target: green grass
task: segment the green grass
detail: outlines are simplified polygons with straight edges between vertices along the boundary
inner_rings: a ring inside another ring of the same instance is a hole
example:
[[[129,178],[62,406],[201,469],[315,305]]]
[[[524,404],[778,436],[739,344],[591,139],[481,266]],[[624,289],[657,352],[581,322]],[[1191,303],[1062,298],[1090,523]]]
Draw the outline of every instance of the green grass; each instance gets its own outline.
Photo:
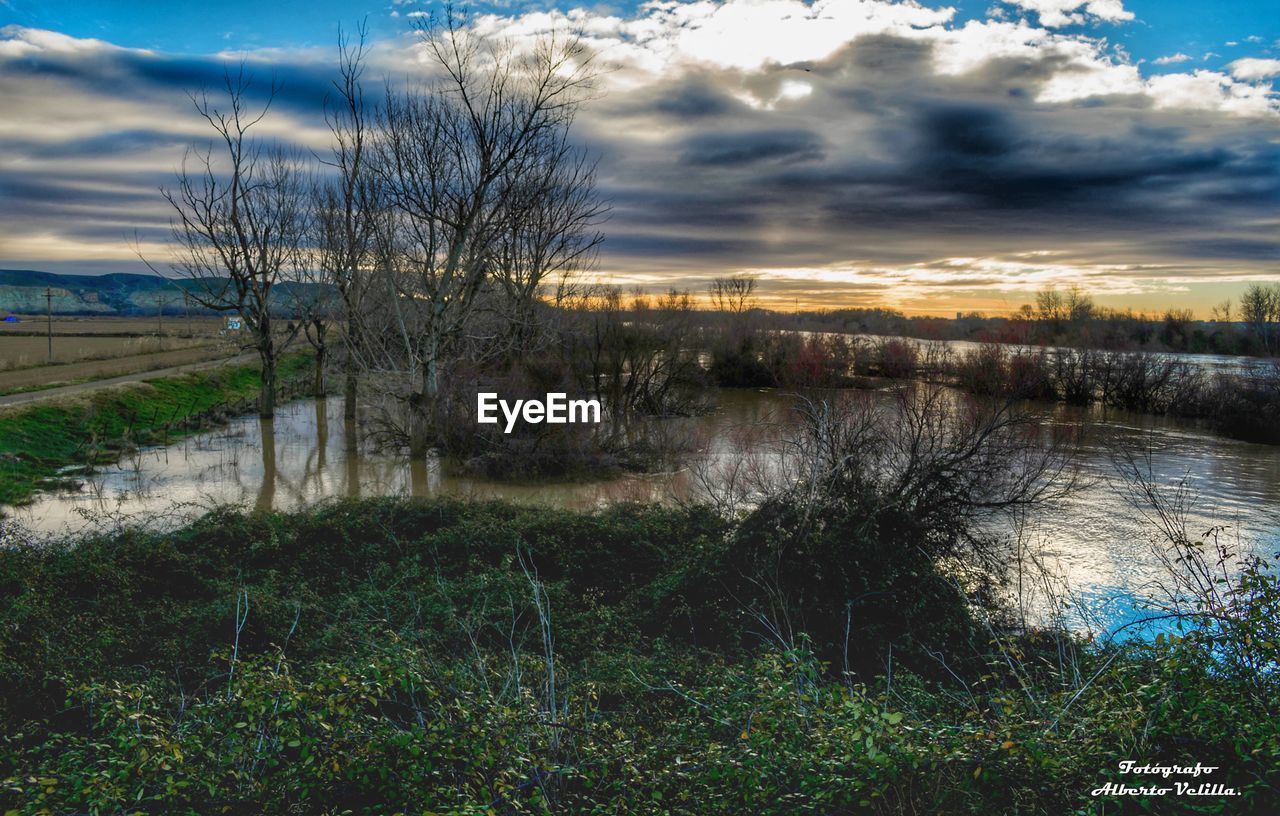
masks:
[[[802,630],[788,649],[761,630],[749,584],[738,581],[737,537],[762,535],[700,509],[620,504],[591,514],[486,502],[343,501],[293,515],[218,511],[170,533],[127,529],[0,551],[0,814],[383,814],[653,816],[811,816],[1230,814],[1265,816],[1280,812],[1280,733],[1274,638],[1262,617],[1248,631],[1255,642],[1265,637],[1266,670],[1240,674],[1215,657],[1222,645],[1191,633],[1150,643],[1104,646],[1031,635],[989,644],[942,643],[936,656],[912,659],[905,637],[850,617],[850,636],[861,653],[893,646],[893,669],[849,674],[814,655]],[[1122,761],[1217,767],[1204,781],[1234,786],[1240,796],[1091,796],[1103,783],[1147,784],[1189,780],[1120,774]],[[900,603],[901,614],[927,630],[938,610]],[[850,544],[847,558],[868,568],[881,556]],[[1272,620],[1280,596],[1271,585],[1265,617]]]
[[[160,443],[199,429],[198,419],[224,405],[253,399],[258,392],[259,366],[238,364],[120,387],[106,388],[63,400],[10,409],[0,415],[0,504],[14,505],[29,502],[38,490],[57,484],[59,471],[69,466],[85,466],[113,462],[129,447]],[[305,378],[310,369],[310,357],[300,354],[281,359],[278,379],[282,384]],[[177,426],[184,418],[194,421]]]

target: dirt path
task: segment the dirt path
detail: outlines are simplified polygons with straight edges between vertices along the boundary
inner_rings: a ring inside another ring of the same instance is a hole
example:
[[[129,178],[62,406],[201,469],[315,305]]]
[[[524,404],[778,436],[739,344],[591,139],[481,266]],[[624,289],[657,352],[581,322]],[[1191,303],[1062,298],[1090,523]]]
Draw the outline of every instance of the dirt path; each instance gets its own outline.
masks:
[[[0,396],[0,407],[16,405],[85,393],[102,388],[135,382],[139,382],[211,368],[234,363],[241,363],[256,359],[253,354],[242,354],[231,357],[221,357],[216,359],[129,373],[123,375],[54,387],[41,390]]]

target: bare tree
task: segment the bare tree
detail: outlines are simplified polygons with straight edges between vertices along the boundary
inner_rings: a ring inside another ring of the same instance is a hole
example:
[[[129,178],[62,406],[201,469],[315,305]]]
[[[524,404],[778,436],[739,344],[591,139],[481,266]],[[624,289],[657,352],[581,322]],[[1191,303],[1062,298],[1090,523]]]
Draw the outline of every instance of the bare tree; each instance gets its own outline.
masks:
[[[1085,323],[1093,318],[1097,310],[1091,297],[1078,286],[1073,286],[1068,289],[1064,298],[1064,306],[1067,320],[1075,324]]]
[[[1251,284],[1240,299],[1239,310],[1241,318],[1250,328],[1257,338],[1264,352],[1269,355],[1280,351],[1280,284],[1267,285],[1259,284]]]
[[[1211,319],[1216,322],[1231,323],[1234,312],[1232,299],[1228,298],[1211,307]]]
[[[338,301],[336,319],[342,323],[345,418],[355,420],[361,359],[368,354],[366,339],[375,332],[370,325],[373,294],[377,281],[377,231],[385,209],[379,180],[371,163],[370,121],[374,116],[365,98],[361,81],[367,53],[367,26],[361,23],[354,41],[339,32],[339,77],[335,82],[336,98],[327,106],[326,117],[332,137],[331,154],[323,163],[332,169],[332,176],[316,186],[316,247],[318,263],[324,279],[335,288]]]
[[[191,97],[197,111],[215,131],[220,147],[217,159],[212,144],[203,151],[188,151],[174,189],[161,189],[175,213],[171,228],[178,255],[172,269],[194,282],[189,294],[201,305],[214,311],[238,313],[250,335],[249,345],[257,351],[261,363],[260,416],[271,417],[274,413],[277,359],[293,337],[277,338],[271,291],[298,262],[309,220],[308,186],[300,158],[279,147],[265,147],[249,134],[268,112],[276,90],[274,86],[262,108],[250,109],[249,92],[253,80],[242,65],[236,73],[224,74],[225,101],[220,105],[204,93]]]
[[[1036,313],[1038,320],[1050,326],[1052,335],[1060,333],[1062,322],[1067,318],[1069,311],[1066,299],[1056,288],[1050,285],[1036,292]]]
[[[972,563],[998,563],[1002,553],[994,553],[979,523],[984,518],[1023,512],[1069,495],[1075,486],[1075,434],[1064,429],[1046,428],[1040,416],[1020,407],[1016,400],[969,400],[938,387],[922,386],[900,390],[888,404],[863,391],[844,395],[836,399],[800,399],[801,430],[790,441],[780,469],[784,493],[814,519],[834,510],[857,505],[873,514],[891,506],[904,511],[938,534],[930,543],[935,557],[957,556]]]
[[[280,288],[284,293],[283,302],[288,305],[294,333],[301,333],[311,348],[314,356],[313,365],[312,396],[320,398],[326,395],[326,373],[333,344],[334,329],[344,313],[340,293],[332,284],[332,276],[322,263],[325,259],[324,244],[320,243],[317,248],[300,249],[299,260],[288,280]]]
[[[590,56],[578,39],[549,35],[527,52],[485,38],[467,27],[459,15],[450,10],[423,28],[426,52],[442,77],[434,83],[402,93],[389,92],[378,126],[378,167],[396,217],[389,243],[394,247],[395,263],[388,266],[393,291],[390,304],[411,376],[410,452],[420,456],[431,447],[441,385],[441,368],[463,348],[468,325],[499,268],[502,243],[526,228],[520,220],[530,212],[546,211],[523,200],[530,191],[529,178],[548,177],[546,167],[574,155],[565,148],[565,135],[595,74]],[[535,199],[542,202],[563,192],[561,184],[542,185]],[[590,178],[579,171],[573,178]]]
[[[562,335],[562,350],[584,388],[598,398],[617,421],[631,414],[678,415],[691,413],[698,407],[697,398],[703,375],[693,337],[693,309],[690,294],[672,289],[654,301],[638,292],[628,305],[618,287],[600,287],[573,300],[576,324]],[[620,429],[626,426],[620,421],[614,426]]]
[[[534,171],[529,172],[512,187],[507,230],[499,236],[495,250],[495,278],[500,288],[504,322],[509,329],[508,339],[512,346],[526,351],[535,337],[538,322],[537,307],[543,289],[553,282],[555,288],[550,300],[553,305],[564,306],[574,290],[574,275],[592,266],[603,235],[595,228],[608,213],[608,206],[597,197],[595,186],[595,162],[568,142],[567,131],[560,132],[559,144],[549,144]]]
[[[709,293],[713,307],[718,311],[731,315],[741,315],[751,310],[755,305],[754,295],[757,281],[749,276],[739,275],[736,276],[714,278],[709,287]]]

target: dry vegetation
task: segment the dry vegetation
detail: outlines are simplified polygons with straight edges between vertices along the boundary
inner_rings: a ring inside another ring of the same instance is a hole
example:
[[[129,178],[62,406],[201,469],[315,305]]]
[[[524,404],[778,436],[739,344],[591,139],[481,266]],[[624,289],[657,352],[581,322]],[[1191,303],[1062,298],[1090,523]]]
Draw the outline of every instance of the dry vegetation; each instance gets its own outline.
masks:
[[[48,325],[42,317],[26,317],[15,323],[0,323],[0,394],[42,388],[58,384],[106,378],[228,357],[237,350],[233,340],[220,334],[223,323],[220,318],[164,318],[163,329],[156,319],[93,317],[89,318],[55,317],[52,322],[53,344],[53,363],[48,362]]]
[[[52,319],[52,328],[55,338],[60,335],[143,336],[155,336],[162,328],[164,336],[192,336],[209,338],[218,336],[224,324],[223,317],[194,316],[189,319],[168,314],[159,322],[155,316],[146,317],[72,316],[55,314]],[[17,323],[0,322],[0,337],[27,335],[45,336],[48,326],[45,315],[15,315]]]
[[[56,338],[53,364],[106,360],[217,345],[211,338],[71,336]],[[47,366],[47,339],[42,337],[20,336],[3,338],[0,342],[0,371]]]

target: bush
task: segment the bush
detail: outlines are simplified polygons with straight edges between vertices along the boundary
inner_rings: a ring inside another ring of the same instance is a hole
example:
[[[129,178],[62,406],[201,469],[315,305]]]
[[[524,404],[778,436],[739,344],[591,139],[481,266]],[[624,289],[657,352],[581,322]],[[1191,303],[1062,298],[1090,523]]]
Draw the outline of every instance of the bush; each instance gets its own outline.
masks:
[[[772,387],[778,385],[777,379],[764,358],[766,353],[761,348],[764,335],[750,334],[738,338],[717,337],[711,346],[709,368],[709,374],[712,380],[721,387]],[[784,342],[776,336],[770,338],[773,344]]]
[[[1006,345],[987,343],[962,355],[955,367],[955,378],[957,386],[970,393],[985,396],[1026,399],[1051,399],[1056,397],[1049,370],[1048,356],[1045,351],[1022,350],[1010,351]]]
[[[731,628],[717,637],[703,632],[702,643],[736,644],[744,632],[756,632],[792,645],[802,632],[822,659],[867,678],[884,671],[890,648],[899,663],[930,675],[940,667],[927,653],[942,653],[950,660],[964,661],[972,652],[974,632],[966,598],[919,546],[925,536],[918,521],[900,507],[875,508],[877,497],[869,493],[855,499],[859,504],[846,512],[813,515],[789,500],[770,500],[737,528],[717,560],[705,566],[709,573],[694,586],[722,585],[718,592],[705,596],[704,605],[691,611],[703,630],[717,619]],[[715,612],[725,609],[737,612],[732,618]]]
[[[1265,565],[1251,565],[1210,628],[1189,617],[1185,635],[1123,645],[1087,644],[1059,634],[1014,632],[983,626],[922,547],[945,551],[935,523],[900,506],[876,511],[848,494],[847,514],[830,505],[809,520],[794,503],[772,502],[740,525],[702,510],[625,506],[587,514],[495,504],[389,501],[344,502],[288,516],[219,511],[171,534],[125,531],[37,548],[9,540],[0,559],[0,813],[523,814],[954,814],[1127,812],[1271,814],[1280,803],[1280,722],[1276,718],[1276,577]],[[1237,787],[1238,797],[1092,797],[1094,787],[1122,778],[1116,763],[1128,760],[1221,766],[1208,781]],[[776,614],[774,587],[786,590],[790,627]],[[1224,648],[1243,659],[1224,664]]]
[[[1269,444],[1280,444],[1280,362],[1274,361],[1250,367],[1242,376],[1219,375],[1205,399],[1209,407],[1207,411],[1215,428],[1223,434],[1247,441]]]
[[[919,352],[916,344],[911,341],[898,338],[881,339],[875,344],[873,362],[874,370],[881,376],[893,379],[906,379],[915,375],[919,365]]]

